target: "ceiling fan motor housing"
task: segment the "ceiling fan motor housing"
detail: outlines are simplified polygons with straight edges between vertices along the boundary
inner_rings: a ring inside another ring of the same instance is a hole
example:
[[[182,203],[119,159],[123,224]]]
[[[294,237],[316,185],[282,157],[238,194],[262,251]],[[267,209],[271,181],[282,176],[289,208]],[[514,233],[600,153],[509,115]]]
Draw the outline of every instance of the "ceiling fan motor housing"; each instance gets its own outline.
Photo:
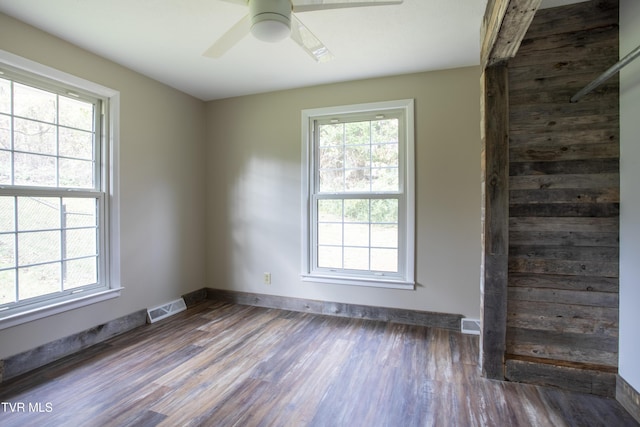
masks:
[[[290,0],[249,0],[249,12],[251,19],[251,32],[258,39],[269,42],[277,42],[289,36],[291,25],[291,4]]]

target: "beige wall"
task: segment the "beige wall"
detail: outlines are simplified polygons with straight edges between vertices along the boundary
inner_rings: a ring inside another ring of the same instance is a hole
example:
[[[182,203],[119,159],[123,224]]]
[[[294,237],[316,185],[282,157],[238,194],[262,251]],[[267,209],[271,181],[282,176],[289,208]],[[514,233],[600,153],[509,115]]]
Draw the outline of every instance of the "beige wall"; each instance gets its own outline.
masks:
[[[620,314],[619,371],[621,376],[638,391],[640,391],[640,366],[637,361],[640,350],[640,323],[638,319],[638,306],[640,299],[640,141],[640,59],[637,59],[622,70],[620,91],[621,153],[620,167],[621,177],[620,251]],[[620,56],[623,57],[640,45],[640,3],[636,0],[621,0],[620,5]]]
[[[202,156],[205,138],[204,103],[100,57],[96,56],[6,16],[0,13],[0,48],[43,64],[120,91],[121,97],[120,137],[121,231],[121,281],[125,289],[119,298],[0,331],[0,359],[94,326],[141,309],[175,299],[184,293],[204,287],[204,236],[202,232],[204,221],[204,164]]]
[[[320,300],[461,314],[470,317],[479,318],[480,234],[480,200],[479,67],[458,69],[327,85],[216,101],[207,104],[208,139],[207,167],[208,287]],[[417,289],[412,291],[301,282],[301,109],[400,99],[414,98],[416,118]],[[264,272],[272,272],[272,285],[262,284]]]

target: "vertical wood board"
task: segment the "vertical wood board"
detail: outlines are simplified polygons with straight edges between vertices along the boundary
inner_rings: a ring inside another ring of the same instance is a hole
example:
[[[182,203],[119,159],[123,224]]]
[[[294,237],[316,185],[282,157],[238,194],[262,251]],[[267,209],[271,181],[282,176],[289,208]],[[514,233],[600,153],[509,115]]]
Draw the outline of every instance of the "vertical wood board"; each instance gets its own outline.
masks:
[[[505,64],[499,64],[486,69],[482,77],[482,148],[483,178],[482,182],[483,192],[482,227],[483,231],[482,248],[482,270],[481,357],[481,369],[484,376],[494,379],[503,379],[506,327],[506,313],[508,257],[508,127],[508,71]]]

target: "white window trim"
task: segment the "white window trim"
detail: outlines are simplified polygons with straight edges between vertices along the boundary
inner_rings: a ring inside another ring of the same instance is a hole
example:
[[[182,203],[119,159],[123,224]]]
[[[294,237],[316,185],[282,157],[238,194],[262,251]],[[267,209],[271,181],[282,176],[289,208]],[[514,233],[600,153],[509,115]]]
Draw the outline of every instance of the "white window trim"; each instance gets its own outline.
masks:
[[[109,222],[105,224],[107,240],[107,289],[102,288],[95,291],[86,291],[40,305],[26,306],[24,310],[7,315],[0,314],[0,330],[67,311],[114,298],[119,297],[123,288],[120,281],[120,207],[119,184],[119,137],[120,125],[119,121],[120,101],[120,93],[115,90],[61,71],[0,49],[0,62],[10,67],[57,82],[61,84],[82,89],[107,99],[108,110],[104,112],[108,119],[109,128],[106,130],[109,150],[107,158],[102,160],[107,163],[102,177],[108,190],[108,200],[106,204],[109,214]]]
[[[303,281],[337,284],[415,290],[415,168],[414,99],[401,100],[349,105],[302,110],[302,204],[302,270],[301,277]],[[405,236],[403,249],[405,257],[400,260],[403,264],[401,269],[404,273],[404,277],[400,279],[382,276],[378,278],[373,276],[327,275],[312,271],[312,241],[310,233],[313,228],[311,203],[312,199],[313,161],[313,122],[318,119],[347,114],[377,112],[403,109],[406,140],[406,157],[404,165],[404,193],[405,201],[404,224],[405,228],[401,231]]]

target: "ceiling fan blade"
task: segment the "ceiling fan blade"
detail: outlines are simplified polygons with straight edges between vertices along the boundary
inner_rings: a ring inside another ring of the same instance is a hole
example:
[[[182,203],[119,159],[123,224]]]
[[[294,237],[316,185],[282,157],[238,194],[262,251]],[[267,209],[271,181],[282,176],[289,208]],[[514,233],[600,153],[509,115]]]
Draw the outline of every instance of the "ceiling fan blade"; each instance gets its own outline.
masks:
[[[247,14],[224,34],[211,46],[203,53],[203,56],[214,58],[219,58],[242,39],[250,32],[250,18]]]
[[[359,7],[390,5],[396,5],[401,4],[404,0],[292,0],[293,12],[305,12],[309,11]]]
[[[326,62],[334,59],[334,56],[327,48],[293,13],[291,16],[291,38],[311,56],[316,62]]]

